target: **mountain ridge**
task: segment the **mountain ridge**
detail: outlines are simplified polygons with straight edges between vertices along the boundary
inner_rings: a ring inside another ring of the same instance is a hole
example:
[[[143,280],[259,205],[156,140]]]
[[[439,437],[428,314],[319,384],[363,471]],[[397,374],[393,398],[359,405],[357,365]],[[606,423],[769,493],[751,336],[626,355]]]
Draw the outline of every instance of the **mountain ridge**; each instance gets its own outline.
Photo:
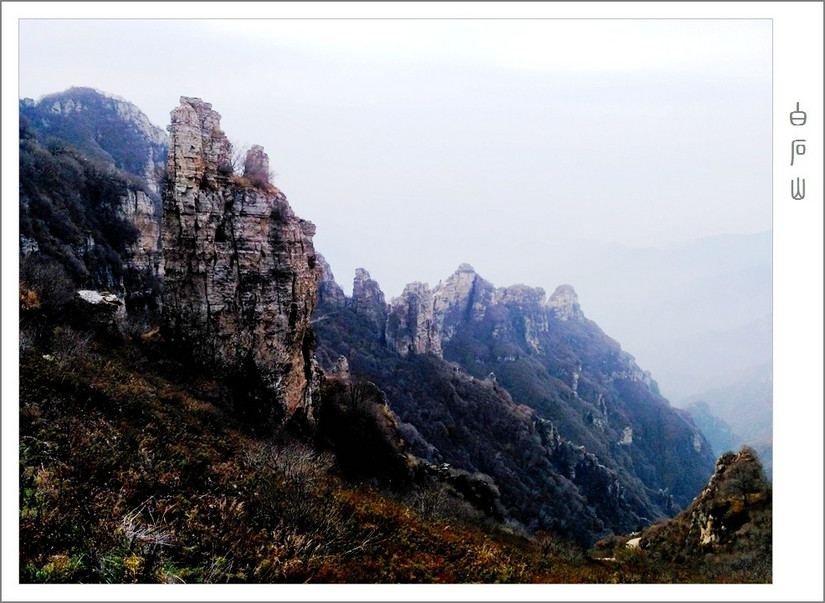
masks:
[[[387,392],[390,406],[400,417],[402,428],[423,437],[423,442],[412,441],[420,453],[442,448],[450,446],[428,423],[432,410],[423,400],[437,400],[442,394],[419,389],[412,399],[391,382],[415,366],[422,380],[469,379],[468,387],[491,388],[539,422],[543,421],[573,447],[579,445],[618,480],[637,501],[637,513],[659,516],[687,503],[711,472],[710,446],[685,412],[672,408],[658,394],[655,383],[616,342],[606,337],[582,312],[573,288],[564,284],[547,297],[543,289],[517,285],[496,288],[466,263],[432,289],[424,283],[410,283],[401,295],[388,303],[366,269],[357,270],[352,299],[345,296],[325,261],[320,262],[325,271],[315,327],[322,367],[330,367],[341,355],[346,356],[351,370],[374,382]],[[673,456],[673,469],[652,471],[651,458],[671,446],[671,431],[661,431],[667,422],[686,442],[678,454],[697,455],[687,466],[680,466]],[[505,470],[479,458],[475,462],[449,451],[448,456],[431,459],[457,461],[462,468],[476,470],[481,466],[494,471],[493,480],[502,479]],[[668,419],[660,425],[626,403],[640,396]],[[544,380],[538,390],[526,389],[518,370],[540,371]],[[576,479],[576,472],[551,450],[547,461]],[[463,411],[456,410],[442,419],[448,431]],[[471,405],[475,395],[466,391],[457,398]],[[647,467],[640,482],[633,467]],[[681,485],[678,476],[690,475],[690,485]],[[654,453],[656,440],[669,442]],[[381,369],[381,363],[394,365],[390,373]],[[668,501],[670,489],[680,502]]]
[[[497,288],[465,263],[435,287],[413,282],[389,302],[367,270],[357,269],[351,296],[346,296],[312,242],[315,227],[293,214],[285,196],[269,182],[269,160],[261,147],[250,148],[243,166],[234,165],[232,149],[209,102],[184,96],[173,114],[166,171],[149,173],[153,150],[137,173],[115,167],[115,153],[95,160],[123,174],[156,179],[165,212],[139,217],[121,179],[112,179],[112,221],[136,227],[127,244],[114,250],[119,262],[134,261],[133,244],[148,240],[155,223],[159,232],[152,266],[159,288],[122,278],[70,277],[61,304],[51,303],[45,278],[21,281],[22,346],[29,351],[27,425],[38,434],[37,371],[57,358],[49,373],[56,384],[77,347],[83,368],[77,403],[102,385],[85,383],[110,344],[132,362],[157,370],[165,365],[188,372],[193,388],[226,411],[257,439],[286,432],[333,455],[335,473],[351,480],[374,480],[401,488],[419,488],[422,480],[439,485],[514,533],[547,533],[585,545],[602,536],[637,529],[678,512],[704,484],[714,465],[708,443],[686,412],[671,407],[648,372],[583,313],[575,288],[561,284],[548,296],[544,289],[518,284]],[[52,134],[36,133],[21,119],[21,143],[34,157],[85,165],[84,153]],[[20,245],[24,262],[93,262],[89,253],[55,259],[36,231]],[[78,286],[111,287],[127,299],[137,291],[161,304],[138,323],[134,306],[97,291],[77,293]],[[93,395],[94,412],[112,413],[108,399],[135,411],[131,382]],[[21,179],[32,185],[43,183],[34,160],[21,166]],[[87,109],[60,103],[59,117],[89,117]],[[25,485],[40,494],[42,481],[32,466]],[[139,357],[142,349],[162,351],[160,364]],[[88,198],[79,192],[74,206],[88,210]],[[41,552],[36,564],[43,573],[51,562]],[[94,358],[84,356],[83,348],[96,339]],[[47,192],[57,200],[65,183],[59,182]],[[140,401],[151,398],[151,388],[140,384]],[[201,402],[186,399],[186,408],[203,409]],[[149,185],[142,189],[149,200],[155,195]],[[83,437],[97,438],[91,425]],[[41,219],[35,202],[30,217]],[[35,105],[21,102],[21,114]],[[82,304],[106,302],[94,310]],[[61,414],[60,430],[71,422]]]

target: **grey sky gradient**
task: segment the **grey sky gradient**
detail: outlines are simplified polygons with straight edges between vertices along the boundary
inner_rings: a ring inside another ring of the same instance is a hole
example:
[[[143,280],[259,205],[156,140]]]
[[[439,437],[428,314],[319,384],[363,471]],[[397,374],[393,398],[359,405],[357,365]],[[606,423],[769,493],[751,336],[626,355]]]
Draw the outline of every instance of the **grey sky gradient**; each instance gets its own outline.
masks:
[[[202,97],[223,115],[222,126],[232,141],[241,145],[262,144],[296,213],[317,224],[316,248],[327,257],[339,282],[349,290],[355,267],[365,266],[391,297],[411,280],[435,283],[465,261],[498,286],[520,282],[553,290],[545,256],[555,246],[612,242],[632,246],[649,246],[725,233],[753,233],[771,229],[771,25],[769,20],[237,20],[233,21],[127,20],[23,20],[20,25],[20,96],[37,97],[76,85],[95,87],[136,103],[158,126],[165,127],[180,95]]]

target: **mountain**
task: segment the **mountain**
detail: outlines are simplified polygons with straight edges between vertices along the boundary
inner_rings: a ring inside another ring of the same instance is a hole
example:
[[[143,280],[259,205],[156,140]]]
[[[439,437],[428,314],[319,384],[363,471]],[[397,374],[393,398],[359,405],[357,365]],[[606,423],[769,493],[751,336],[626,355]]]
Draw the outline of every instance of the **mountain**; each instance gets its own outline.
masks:
[[[512,515],[532,529],[553,529],[587,539],[606,531],[619,531],[672,513],[676,507],[687,505],[711,473],[713,460],[709,444],[685,412],[673,408],[658,394],[655,383],[620,346],[583,315],[572,286],[561,286],[547,300],[543,291],[520,285],[497,289],[466,264],[433,289],[422,283],[410,283],[400,297],[387,304],[379,286],[364,269],[357,271],[351,299],[346,297],[324,262],[325,275],[319,287],[319,304],[313,319],[321,366],[327,371],[344,355],[352,374],[373,382],[384,391],[412,450],[423,458],[490,475],[501,491],[502,502]],[[562,513],[553,507],[562,504],[570,507]]]
[[[631,567],[606,570],[601,561],[585,559],[583,548],[602,536],[640,529],[688,505],[714,469],[710,445],[685,411],[670,407],[648,372],[582,312],[575,289],[563,284],[552,294],[523,285],[496,288],[466,264],[435,287],[413,282],[390,302],[366,270],[357,270],[351,297],[344,294],[313,242],[315,226],[295,215],[284,194],[271,183],[267,153],[253,145],[240,166],[210,103],[184,96],[171,115],[165,170],[157,170],[152,130],[128,103],[94,91],[74,89],[39,101],[22,101],[20,138],[21,580],[30,582],[277,581],[517,581],[696,580],[698,575]]]
[[[664,395],[677,405],[686,397],[729,384],[728,376],[772,361],[772,232],[763,232],[747,235],[721,235],[666,245],[636,248],[615,244],[587,243],[551,246],[541,256],[541,261],[514,268],[514,277],[547,283],[572,282],[588,309],[588,315],[627,347],[642,364],[655,375]]]
[[[165,133],[151,124],[144,114],[133,104],[87,88],[75,88],[37,100],[20,100],[20,250],[24,257],[21,267],[30,282],[36,282],[56,302],[68,289],[89,288],[109,290],[124,298],[133,313],[148,312],[150,322],[158,312],[159,286],[162,273],[160,242],[161,205],[159,191],[168,145]]]
[[[43,143],[54,137],[72,145],[89,157],[113,165],[118,169],[142,178],[154,193],[158,193],[156,186],[157,170],[165,168],[168,143],[168,138],[164,130],[153,125],[142,111],[132,103],[91,88],[75,87],[60,93],[47,95],[35,101],[29,98],[20,100],[20,115]]]

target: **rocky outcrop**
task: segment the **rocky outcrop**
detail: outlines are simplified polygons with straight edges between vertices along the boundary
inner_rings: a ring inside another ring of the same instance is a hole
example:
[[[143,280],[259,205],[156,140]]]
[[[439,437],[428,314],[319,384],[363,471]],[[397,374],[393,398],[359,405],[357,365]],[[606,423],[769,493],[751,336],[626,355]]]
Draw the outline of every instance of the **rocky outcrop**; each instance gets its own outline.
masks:
[[[541,288],[533,288],[520,284],[496,289],[492,302],[515,310],[519,316],[524,339],[533,351],[537,353],[541,351],[540,335],[547,332],[549,328],[549,317],[544,307],[545,291]]]
[[[390,307],[390,320],[388,326],[388,337],[401,354],[430,352],[442,357],[442,344],[451,341],[461,323],[482,320],[490,307],[499,305],[518,309],[525,340],[536,353],[540,351],[539,334],[547,331],[549,327],[548,310],[561,320],[583,319],[575,291],[568,285],[561,285],[545,303],[545,291],[541,288],[534,288],[519,284],[508,287],[497,288],[477,274],[471,265],[465,263],[460,265],[454,274],[442,281],[432,291],[426,284],[414,283],[408,284],[400,297],[392,300]]]
[[[559,320],[565,321],[570,320],[581,320],[583,317],[578,300],[578,296],[572,286],[564,284],[557,287],[553,294],[547,299],[547,307],[551,309]]]
[[[314,225],[295,216],[284,195],[268,181],[268,160],[260,147],[254,147],[248,152],[244,177],[234,175],[231,165],[232,147],[220,127],[220,116],[209,104],[197,98],[181,97],[180,106],[171,112],[168,181],[163,197],[164,215],[162,238],[164,262],[163,327],[164,335],[192,356],[196,362],[235,383],[237,405],[252,416],[275,420],[288,418],[301,406],[311,416],[312,383],[315,373],[312,362],[312,338],[309,322],[317,297],[321,272],[313,246]]]
[[[752,449],[745,447],[737,454],[728,452],[720,456],[716,463],[715,472],[704,489],[694,500],[686,512],[690,522],[690,538],[700,545],[722,544],[730,540],[737,529],[747,522],[749,508],[764,502],[770,487],[758,458]]]
[[[415,282],[407,285],[399,298],[392,300],[392,311],[387,326],[387,342],[402,355],[432,353],[442,358],[441,339],[434,317],[433,296],[432,292],[426,284]]]
[[[350,302],[355,313],[366,318],[382,331],[387,318],[387,306],[385,297],[378,283],[371,278],[369,272],[362,268],[357,268],[353,284],[353,294]]]
[[[321,276],[318,289],[318,294],[319,304],[327,303],[333,306],[344,306],[346,299],[344,291],[337,283],[331,269],[322,254],[318,253],[316,255],[317,262],[321,270]]]
[[[107,291],[85,290],[78,290],[75,294],[72,307],[73,317],[77,324],[111,335],[119,335],[126,312],[124,301],[114,294]]]
[[[128,277],[126,285],[126,295],[132,298],[148,298],[154,295],[153,286],[163,275],[163,268],[160,231],[161,227],[161,208],[143,189],[126,189],[120,200],[121,215],[138,230],[138,238],[126,251],[124,262]]]
[[[642,533],[639,546],[654,557],[681,562],[700,559],[709,554],[725,555],[738,564],[770,577],[772,550],[772,489],[755,451],[745,446],[737,453],[728,452],[720,456],[716,463],[715,471],[703,490],[692,502],[687,509],[671,520],[651,526]]]
[[[441,337],[443,343],[449,341],[455,333],[455,325],[465,320],[477,320],[483,317],[484,313],[494,294],[494,289],[493,285],[479,276],[470,264],[462,263],[453,275],[437,285],[433,294],[433,312],[436,328]]]

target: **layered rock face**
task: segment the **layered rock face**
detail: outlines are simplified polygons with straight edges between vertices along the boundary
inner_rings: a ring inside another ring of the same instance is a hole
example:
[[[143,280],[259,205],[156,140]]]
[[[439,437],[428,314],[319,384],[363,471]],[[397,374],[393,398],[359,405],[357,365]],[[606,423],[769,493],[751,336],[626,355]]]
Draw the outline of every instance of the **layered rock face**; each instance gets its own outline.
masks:
[[[371,278],[369,273],[364,268],[358,268],[353,283],[353,294],[351,300],[351,304],[355,312],[367,318],[380,330],[382,330],[387,317],[387,306],[384,295],[380,288],[379,284]]]
[[[160,230],[161,226],[161,212],[158,206],[146,191],[127,189],[121,200],[121,214],[140,232],[137,241],[128,249],[127,266],[145,279],[150,276],[162,277],[162,259]]]
[[[432,312],[438,334],[445,341],[449,341],[455,333],[455,325],[463,320],[479,319],[483,316],[485,307],[490,303],[494,290],[493,285],[476,274],[471,264],[462,263],[454,274],[436,286],[433,296]]]
[[[393,300],[392,313],[387,325],[387,340],[401,355],[431,353],[442,356],[441,343],[441,337],[434,319],[434,308],[433,293],[426,284],[416,282],[407,284],[399,299]]]
[[[180,106],[171,113],[168,184],[163,196],[164,214],[162,237],[164,260],[164,334],[174,342],[189,351],[199,363],[236,383],[238,403],[254,414],[276,419],[289,418],[300,405],[310,411],[312,390],[312,335],[308,324],[317,298],[321,270],[313,246],[314,225],[295,216],[283,194],[268,181],[268,159],[260,146],[251,148],[245,163],[247,171],[242,178],[233,174],[231,166],[232,147],[220,127],[220,115],[201,99],[182,97]]]

